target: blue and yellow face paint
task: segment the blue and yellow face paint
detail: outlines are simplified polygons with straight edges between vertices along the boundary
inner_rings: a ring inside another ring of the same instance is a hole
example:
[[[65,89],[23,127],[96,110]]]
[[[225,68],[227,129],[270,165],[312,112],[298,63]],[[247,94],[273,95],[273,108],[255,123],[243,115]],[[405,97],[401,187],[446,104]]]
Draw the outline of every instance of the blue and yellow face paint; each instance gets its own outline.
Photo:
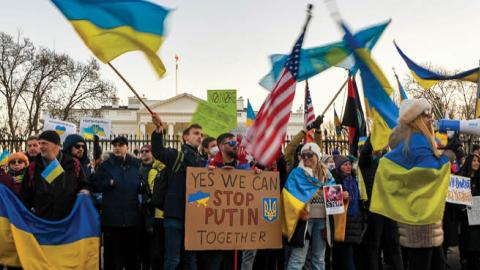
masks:
[[[165,72],[165,67],[156,53],[162,44],[165,38],[164,22],[169,12],[169,11],[161,6],[142,0],[132,0],[128,1],[116,0],[99,0],[95,1],[87,0],[51,0],[71,23],[85,43],[102,62],[107,63],[124,53],[138,50],[143,52],[146,56],[159,76],[163,76]]]

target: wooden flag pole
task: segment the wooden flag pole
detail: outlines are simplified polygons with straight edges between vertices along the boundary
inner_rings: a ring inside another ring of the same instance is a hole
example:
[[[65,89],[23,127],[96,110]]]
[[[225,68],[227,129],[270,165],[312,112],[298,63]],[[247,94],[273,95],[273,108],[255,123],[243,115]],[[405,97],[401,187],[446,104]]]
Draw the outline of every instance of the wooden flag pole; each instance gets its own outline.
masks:
[[[337,92],[333,98],[324,110],[321,115],[325,115],[325,114],[328,110],[330,107],[334,102],[338,96],[342,91],[346,85],[349,79],[348,76],[346,80],[343,84],[342,84],[340,88]]]
[[[135,90],[130,84],[121,74],[110,62],[106,63],[112,68],[114,72],[118,75],[129,88],[139,100],[149,112],[152,116],[154,113],[151,109],[143,100]]]

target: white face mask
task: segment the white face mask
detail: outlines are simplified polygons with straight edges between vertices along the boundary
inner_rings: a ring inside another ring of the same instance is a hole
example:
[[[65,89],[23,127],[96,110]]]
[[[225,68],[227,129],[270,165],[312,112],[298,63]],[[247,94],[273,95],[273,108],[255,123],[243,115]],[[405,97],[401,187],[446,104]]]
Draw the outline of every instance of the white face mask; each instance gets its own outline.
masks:
[[[335,169],[336,167],[335,168],[335,163],[333,162],[329,162],[327,165],[328,169],[331,171]]]
[[[219,150],[218,146],[214,146],[216,147],[212,147],[209,151],[210,155],[215,156],[219,151]]]

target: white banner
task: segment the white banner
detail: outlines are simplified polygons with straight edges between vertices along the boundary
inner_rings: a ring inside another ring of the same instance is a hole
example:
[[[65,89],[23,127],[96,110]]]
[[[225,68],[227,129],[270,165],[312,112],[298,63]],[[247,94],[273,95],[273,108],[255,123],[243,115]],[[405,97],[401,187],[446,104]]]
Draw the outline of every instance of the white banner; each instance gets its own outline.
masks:
[[[110,137],[111,133],[111,120],[95,118],[89,118],[85,117],[80,119],[80,132],[84,138],[89,140],[93,140],[93,136],[96,135],[101,139],[107,139]]]
[[[473,199],[473,201],[471,209],[469,208],[467,208],[467,212],[469,225],[480,225],[480,196],[474,196]]]
[[[446,201],[450,203],[471,206],[472,204],[472,199],[470,183],[470,178],[455,175],[451,175],[450,182],[448,189],[447,197]]]
[[[75,134],[77,129],[76,125],[72,123],[59,120],[55,119],[52,119],[48,118],[50,119],[45,119],[44,122],[43,131],[49,130],[53,130],[56,131],[60,136],[62,144],[63,143],[66,137],[71,134]]]

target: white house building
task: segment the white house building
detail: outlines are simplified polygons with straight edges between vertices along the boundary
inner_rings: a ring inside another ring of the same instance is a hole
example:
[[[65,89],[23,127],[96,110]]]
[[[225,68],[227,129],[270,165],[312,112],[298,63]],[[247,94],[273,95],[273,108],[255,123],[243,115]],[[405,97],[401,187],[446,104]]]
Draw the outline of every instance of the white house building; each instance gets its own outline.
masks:
[[[151,116],[136,97],[128,97],[128,105],[124,106],[115,105],[109,106],[102,106],[99,110],[103,118],[112,120],[112,134],[137,135],[145,135],[150,134],[154,131],[154,126],[151,122]],[[168,127],[167,131],[169,135],[179,134],[189,125],[198,103],[201,99],[187,93],[183,93],[168,99],[162,100],[153,100],[143,99],[148,106],[155,112],[159,114],[162,120]],[[303,110],[300,109],[292,113],[287,132],[288,135],[294,135],[303,128]],[[243,97],[237,99],[237,117],[238,127],[245,127],[246,119],[246,110]]]

